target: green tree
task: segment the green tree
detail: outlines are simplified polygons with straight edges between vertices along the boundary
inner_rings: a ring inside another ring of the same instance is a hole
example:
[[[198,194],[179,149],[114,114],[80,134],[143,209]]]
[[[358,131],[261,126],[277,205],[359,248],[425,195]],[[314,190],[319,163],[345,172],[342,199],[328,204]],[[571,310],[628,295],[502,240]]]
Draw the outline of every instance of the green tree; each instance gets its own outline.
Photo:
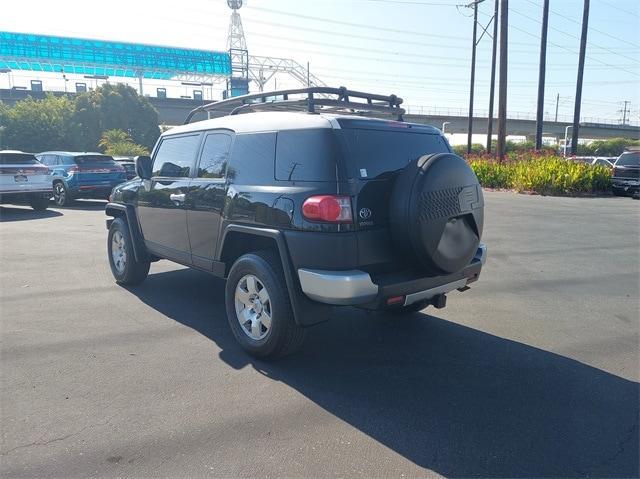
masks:
[[[71,120],[74,110],[74,103],[68,97],[57,97],[50,94],[45,99],[35,100],[30,97],[25,100],[18,102],[11,108],[3,107],[0,113],[0,117],[2,128],[2,147],[34,152],[56,149],[68,149],[74,145],[75,129]]]
[[[80,94],[76,99],[76,105],[73,123],[77,125],[81,145],[85,150],[95,149],[98,145],[103,131],[117,129],[127,133],[133,143],[142,145],[148,149],[152,148],[160,134],[158,116],[156,111],[145,97],[138,95],[135,89],[123,84],[106,84],[93,91]]]
[[[141,145],[134,143],[129,135],[123,130],[112,129],[103,132],[99,144],[106,154],[114,156],[131,156],[148,155],[148,149]]]

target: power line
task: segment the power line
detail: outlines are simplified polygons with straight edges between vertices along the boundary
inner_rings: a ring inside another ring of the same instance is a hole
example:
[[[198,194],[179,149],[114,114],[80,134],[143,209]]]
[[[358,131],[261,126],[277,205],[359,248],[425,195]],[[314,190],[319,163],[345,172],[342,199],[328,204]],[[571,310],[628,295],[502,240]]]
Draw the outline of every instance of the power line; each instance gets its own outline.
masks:
[[[639,76],[639,74],[625,69],[625,68],[616,67],[591,56],[586,57],[601,64],[617,70],[625,72],[635,76]],[[528,31],[510,24],[510,28],[512,28],[534,38],[539,39],[540,37]],[[574,55],[578,52],[576,52],[563,46],[549,41],[549,44],[566,51]],[[486,16],[490,15],[484,14]]]
[[[630,45],[637,50],[640,46],[629,41],[629,40],[621,38],[600,30],[590,26],[589,30],[599,33],[603,35],[621,42]],[[565,19],[574,23],[580,25],[580,22],[572,18],[562,14],[550,9],[550,12],[555,15]],[[529,3],[538,7],[541,6],[539,4],[531,0],[525,0]]]
[[[597,47],[602,49],[612,54],[620,56],[629,59],[635,63],[640,63],[640,59],[636,58],[633,58],[597,44],[588,41],[588,45]],[[576,36],[554,27],[548,27],[551,29],[571,38],[578,39],[580,38]],[[511,9],[512,12],[517,14],[530,20],[540,24],[540,21],[532,17],[517,11],[513,9]]]
[[[635,11],[635,13],[625,9],[623,9],[616,5],[604,0],[599,0],[600,2],[601,3],[627,14],[637,17],[640,17],[639,13]]]

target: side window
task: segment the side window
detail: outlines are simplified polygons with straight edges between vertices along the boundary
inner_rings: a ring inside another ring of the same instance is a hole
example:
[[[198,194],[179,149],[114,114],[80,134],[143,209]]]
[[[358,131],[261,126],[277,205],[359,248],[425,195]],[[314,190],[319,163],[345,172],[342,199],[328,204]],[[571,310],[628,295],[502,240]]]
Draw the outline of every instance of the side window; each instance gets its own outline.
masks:
[[[189,177],[196,155],[198,147],[200,134],[191,135],[176,137],[167,137],[163,139],[156,153],[153,166],[153,176],[162,177]]]
[[[206,134],[197,172],[197,177],[202,178],[223,178],[224,176],[229,154],[229,150],[231,142],[231,136],[223,133]]]
[[[233,182],[240,183],[260,185],[264,185],[272,183],[274,179],[274,163],[275,157],[276,135],[275,131],[267,133],[256,133],[236,135],[231,156],[230,164],[227,170],[227,178]]]
[[[42,155],[37,157],[38,161],[45,165],[50,166],[52,165],[51,158],[51,156],[49,155]]]
[[[307,129],[303,130],[280,131],[277,135],[276,160],[275,175],[277,180],[292,181],[314,181],[319,182],[336,181],[336,160],[337,154],[336,142],[333,130],[329,129]]]

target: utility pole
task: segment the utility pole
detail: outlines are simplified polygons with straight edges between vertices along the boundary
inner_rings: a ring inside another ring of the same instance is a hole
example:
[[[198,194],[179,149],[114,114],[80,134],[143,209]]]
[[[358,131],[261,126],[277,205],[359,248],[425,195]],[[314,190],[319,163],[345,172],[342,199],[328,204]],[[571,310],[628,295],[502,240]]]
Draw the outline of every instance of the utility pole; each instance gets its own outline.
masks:
[[[477,28],[478,4],[485,0],[477,0],[466,6],[468,7],[472,5],[474,10],[474,17],[472,45],[471,73],[470,82],[470,92],[469,109],[468,128],[467,155],[471,153],[472,138],[473,118],[474,87],[475,79],[476,48]]]
[[[574,112],[574,117],[572,133],[571,151],[572,155],[576,155],[579,135],[579,127],[583,78],[585,58],[588,26],[590,0],[584,0],[584,4],[581,39],[580,46],[578,70]]]
[[[547,32],[548,28],[549,0],[544,0],[543,9],[543,16],[541,36],[541,41],[539,67],[538,101],[537,105],[536,128],[535,149],[539,151],[542,147],[542,143],[544,106],[544,93],[545,85],[546,63]]]
[[[491,73],[490,86],[489,105],[488,120],[487,137],[486,150],[489,155],[492,149],[493,115],[494,103],[495,84],[496,64],[498,25],[499,0],[495,0],[493,21],[494,23],[493,27],[492,56]]]
[[[555,121],[557,124],[558,119],[558,115],[559,99],[559,94],[558,92],[556,99],[555,117]]]
[[[498,125],[497,154],[498,161],[501,162],[505,154],[506,138],[507,90],[507,76],[508,54],[508,0],[501,0],[500,19],[500,63],[499,86]]]
[[[627,107],[631,102],[627,100],[624,101],[624,106],[622,110],[619,110],[620,113],[622,113],[622,125],[626,125],[627,121],[627,114],[631,112],[630,111]]]

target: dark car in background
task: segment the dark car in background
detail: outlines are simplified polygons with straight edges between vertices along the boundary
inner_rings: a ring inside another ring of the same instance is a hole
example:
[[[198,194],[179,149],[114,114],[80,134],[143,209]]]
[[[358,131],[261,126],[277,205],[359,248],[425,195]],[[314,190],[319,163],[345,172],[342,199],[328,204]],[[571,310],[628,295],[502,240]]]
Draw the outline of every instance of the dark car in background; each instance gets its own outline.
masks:
[[[68,206],[75,198],[107,199],[113,188],[127,180],[125,168],[119,164],[110,156],[99,153],[51,151],[37,154],[36,157],[52,171],[53,198],[57,206]]]
[[[114,156],[113,159],[125,169],[126,173],[127,180],[134,179],[137,175],[135,169],[136,162],[135,161],[135,157],[127,156]]]
[[[612,190],[615,195],[627,195],[629,194],[637,196],[640,192],[640,151],[630,151],[622,153],[615,163],[612,175]]]
[[[35,211],[42,211],[47,209],[52,193],[51,175],[49,169],[40,163],[33,154],[14,150],[1,150],[0,155],[0,203],[28,203]]]

